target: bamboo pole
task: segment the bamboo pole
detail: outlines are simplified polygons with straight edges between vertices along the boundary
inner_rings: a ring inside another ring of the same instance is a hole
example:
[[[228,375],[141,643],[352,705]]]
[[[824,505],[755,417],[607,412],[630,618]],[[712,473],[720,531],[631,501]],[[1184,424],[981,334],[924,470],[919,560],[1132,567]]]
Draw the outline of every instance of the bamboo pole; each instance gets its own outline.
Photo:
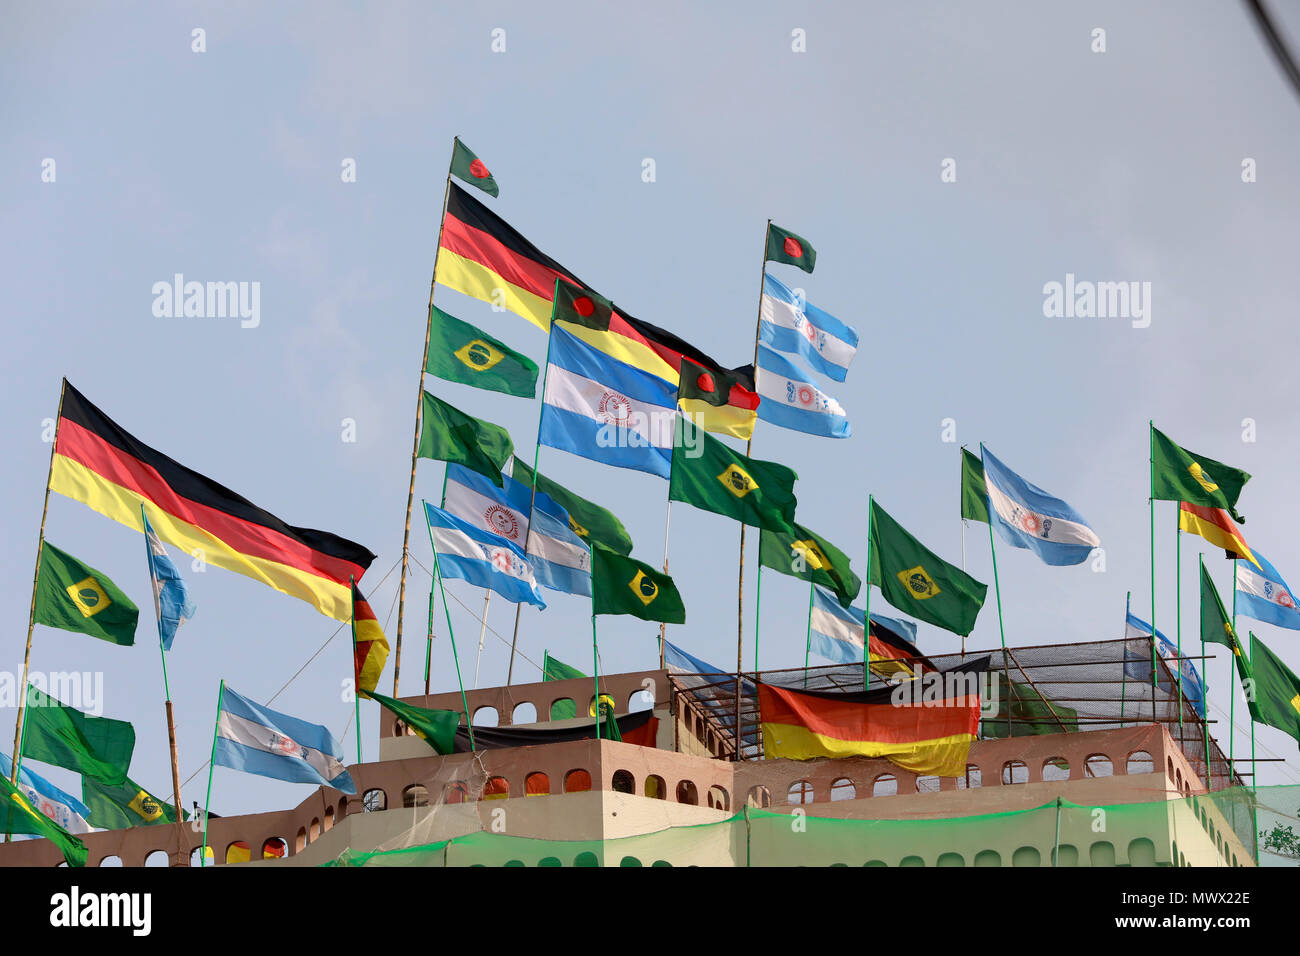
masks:
[[[865,603],[864,612],[863,658],[863,687],[864,693],[870,689],[870,654],[869,650],[870,642],[870,613],[872,578],[871,574],[872,534],[872,520],[874,509],[874,498],[869,493],[868,504],[867,543],[866,573],[864,579]]]
[[[406,509],[399,588],[398,615],[394,652],[393,698],[398,698],[407,570],[409,566],[409,539],[418,457],[422,428],[422,413],[424,390],[424,374],[431,334],[437,266],[449,195],[451,174],[451,159],[449,159],[444,195],[428,303],[424,347],[421,353],[421,367],[418,379],[416,410],[411,468]],[[455,155],[456,137],[453,143],[452,160]]]

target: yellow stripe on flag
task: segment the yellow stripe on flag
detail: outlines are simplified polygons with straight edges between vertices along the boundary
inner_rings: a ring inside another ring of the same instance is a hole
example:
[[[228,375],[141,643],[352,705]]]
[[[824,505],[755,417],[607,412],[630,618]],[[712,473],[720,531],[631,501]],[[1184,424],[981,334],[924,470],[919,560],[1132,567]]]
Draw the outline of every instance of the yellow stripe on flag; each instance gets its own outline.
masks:
[[[889,743],[866,740],[841,740],[798,725],[762,722],[764,754],[766,758],[806,759],[855,756],[885,758],[905,769],[917,774],[953,777],[964,775],[973,734],[960,734],[903,743]]]
[[[504,308],[526,319],[544,331],[549,331],[553,302],[509,282],[489,268],[443,247],[438,252],[434,281],[463,294]]]

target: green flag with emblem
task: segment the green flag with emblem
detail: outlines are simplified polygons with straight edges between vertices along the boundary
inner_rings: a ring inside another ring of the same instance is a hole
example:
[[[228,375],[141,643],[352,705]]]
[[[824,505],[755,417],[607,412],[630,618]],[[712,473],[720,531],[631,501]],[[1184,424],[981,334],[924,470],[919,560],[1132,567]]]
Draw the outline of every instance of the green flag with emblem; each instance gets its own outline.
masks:
[[[1240,660],[1242,650],[1222,601],[1203,561],[1200,566],[1201,639],[1208,643],[1216,643],[1227,647],[1233,651],[1236,658]]]
[[[621,522],[611,511],[577,495],[537,471],[535,477],[537,490],[548,495],[568,512],[570,529],[588,544],[597,544],[623,555],[631,554],[633,541]],[[513,460],[512,477],[530,488],[534,480],[534,469],[516,456]]]
[[[861,588],[861,579],[851,570],[849,558],[828,540],[799,524],[793,524],[791,530],[780,532],[763,529],[761,533],[759,559],[760,565],[794,577],[813,582],[835,593],[837,599],[843,607],[849,607]]]
[[[939,557],[919,542],[873,500],[870,513],[869,558],[869,583],[879,587],[886,601],[901,611],[963,636],[970,634],[986,595],[987,586]]]
[[[539,368],[535,362],[480,329],[433,306],[431,310],[430,340],[426,356],[425,372],[443,379],[524,398],[535,398]]]
[[[119,829],[176,822],[176,812],[174,806],[158,798],[129,778],[119,785],[112,785],[99,782],[88,776],[82,776],[82,800],[90,811],[87,820],[93,826],[104,829]]]
[[[133,645],[139,610],[107,576],[45,541],[41,549],[41,561],[36,594],[35,623],[82,633],[122,646]]]
[[[630,615],[643,620],[675,624],[685,624],[685,611],[681,597],[671,577],[647,564],[597,546],[592,549],[592,574],[593,614],[607,614]]]
[[[669,498],[752,525],[781,533],[791,532],[797,500],[792,487],[798,476],[794,470],[782,464],[750,458],[735,451],[679,414],[676,423],[676,432],[672,456]]]
[[[1280,729],[1300,742],[1300,679],[1261,641],[1252,632],[1251,639],[1250,677],[1243,680],[1245,693],[1251,715],[1256,721]]]
[[[792,264],[808,273],[812,273],[815,265],[816,251],[806,239],[790,231],[774,225],[769,225],[766,255],[766,260]]]
[[[1152,425],[1151,430],[1151,495],[1157,500],[1184,501],[1196,505],[1227,510],[1238,523],[1245,521],[1236,511],[1237,500],[1250,475],[1244,471],[1194,453],[1176,444]]]

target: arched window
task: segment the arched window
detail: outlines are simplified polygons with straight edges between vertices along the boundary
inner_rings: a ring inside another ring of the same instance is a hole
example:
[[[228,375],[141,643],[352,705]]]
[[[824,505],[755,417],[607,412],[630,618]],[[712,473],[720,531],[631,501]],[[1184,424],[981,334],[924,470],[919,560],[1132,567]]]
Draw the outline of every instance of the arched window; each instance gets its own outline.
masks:
[[[554,700],[551,705],[549,713],[551,721],[555,721],[573,718],[576,716],[576,702],[571,698],[565,697]]]
[[[698,794],[696,786],[691,780],[682,780],[677,784],[676,791],[676,799],[678,803],[689,805],[698,805]]]
[[[653,684],[651,684],[649,689],[644,688],[631,694],[628,700],[627,709],[628,713],[636,713],[653,709],[655,702],[653,691]]]
[[[1143,750],[1139,750],[1127,755],[1125,774],[1144,774],[1154,772],[1154,762],[1151,754]],[[1172,770],[1172,758],[1168,763]]]
[[[544,795],[549,795],[550,791],[549,777],[545,772],[536,771],[528,774],[525,779],[525,795],[528,797]]]
[[[999,852],[992,850],[984,850],[977,853],[974,859],[974,867],[1001,867],[1001,858]]]
[[[814,799],[814,789],[811,783],[803,778],[793,782],[789,785],[787,795],[787,803],[793,805],[811,804]]]
[[[916,778],[915,786],[917,793],[928,793],[939,792],[941,788],[940,782],[940,778],[936,776],[920,776]]]
[[[420,784],[413,784],[408,786],[403,790],[402,797],[402,802],[403,808],[423,807],[428,805],[428,793],[426,788]]]
[[[295,853],[301,853],[305,848],[307,844],[307,831],[305,827],[300,827],[295,838]]]
[[[982,787],[982,772],[979,766],[975,765],[967,764],[965,775],[957,778],[957,789],[973,789]]]
[[[102,858],[98,865],[101,867],[122,867],[123,863],[119,855],[110,855]],[[197,852],[196,850],[194,864],[197,865]],[[209,859],[211,859],[211,849],[209,846]]]
[[[1047,758],[1042,764],[1042,781],[1047,782],[1062,782],[1068,780],[1070,775],[1069,761],[1065,757],[1056,756]]]
[[[853,781],[848,778],[838,778],[832,782],[830,790],[830,796],[832,801],[843,800],[851,800],[856,799],[856,787]]]
[[[1087,757],[1085,763],[1085,777],[1108,777],[1113,775],[1113,767],[1110,758],[1103,754],[1094,754]]]
[[[1041,866],[1041,856],[1038,849],[1031,846],[1022,846],[1013,853],[1012,862],[1012,867],[1037,867]]]
[[[636,794],[635,779],[631,772],[621,769],[613,773],[612,782],[612,790],[619,793],[630,794]]]
[[[924,867],[926,862],[919,856],[911,855],[903,858],[898,865],[901,867]]]
[[[146,857],[144,865],[147,867],[168,867],[170,862],[167,852],[163,850],[154,850]]]
[[[1091,845],[1089,849],[1090,865],[1094,867],[1114,867],[1116,859],[1114,847],[1109,841],[1099,841]]]
[[[645,778],[644,787],[644,795],[649,798],[656,799],[666,799],[666,786],[663,778],[657,775],[651,774]]]
[[[1016,759],[1007,761],[1002,765],[1001,784],[1006,785],[1023,784],[1028,782],[1029,775],[1027,764],[1021,760]]]
[[[376,788],[366,790],[362,798],[363,812],[372,812],[381,811],[386,809],[386,794],[384,790]]]
[[[512,713],[512,725],[531,724],[537,722],[537,713],[535,705],[532,702],[527,701],[517,704]]]
[[[499,716],[495,707],[489,706],[482,706],[474,711],[472,722],[474,726],[493,727],[497,726],[499,722]]]
[[[282,859],[288,855],[288,847],[287,843],[283,838],[277,837],[272,837],[265,840],[262,846],[261,859]]]
[[[585,851],[576,855],[573,866],[578,867],[599,867],[600,864],[596,854],[589,851]]]
[[[227,846],[225,856],[225,862],[228,864],[249,862],[251,858],[251,851],[248,843],[242,840],[232,842]]]
[[[564,792],[569,793],[590,791],[592,784],[590,773],[584,769],[574,769],[567,772],[564,779]]]
[[[469,789],[467,784],[462,781],[455,781],[445,784],[443,792],[443,804],[459,804],[468,802],[469,794]],[[404,793],[404,807],[405,805],[405,795]]]
[[[508,780],[501,776],[492,776],[487,779],[480,795],[480,800],[507,799],[510,794],[510,786]]]
[[[334,824],[335,816],[334,808],[331,806],[326,808],[323,824],[323,829],[326,831],[331,830]]]
[[[709,788],[706,795],[708,808],[724,811],[729,810],[729,794],[724,788],[718,785],[714,785]]]
[[[313,818],[310,823],[309,830],[309,842],[313,842],[318,839],[321,833],[321,824],[319,818]]]
[[[898,783],[896,775],[885,773],[876,777],[872,785],[872,796],[876,797],[897,795],[898,791]]]
[[[747,797],[747,803],[750,807],[761,808],[767,808],[771,806],[771,797],[769,789],[765,786],[759,785],[750,788]]]

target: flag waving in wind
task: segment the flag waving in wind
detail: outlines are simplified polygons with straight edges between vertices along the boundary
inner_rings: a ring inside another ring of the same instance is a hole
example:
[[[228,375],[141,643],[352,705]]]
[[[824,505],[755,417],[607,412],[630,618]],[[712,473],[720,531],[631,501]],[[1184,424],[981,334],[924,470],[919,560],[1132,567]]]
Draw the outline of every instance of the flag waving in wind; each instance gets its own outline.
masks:
[[[348,794],[356,793],[353,782],[342,761],[342,748],[326,728],[264,707],[236,693],[228,687],[223,687],[213,759],[215,765],[291,782],[322,784]]]
[[[760,341],[780,351],[801,355],[813,369],[842,383],[858,348],[859,337],[856,330],[808,302],[771,275],[765,274],[761,308]]]
[[[1300,613],[1293,593],[1280,574],[1263,555],[1256,550],[1253,554],[1260,568],[1254,568],[1239,560],[1236,565],[1237,613],[1287,629],[1300,630]]]
[[[186,584],[155,533],[142,506],[143,527],[146,540],[148,561],[160,638],[164,649],[170,650],[178,627],[193,617],[196,609],[189,596]]]
[[[424,506],[440,572],[444,577],[460,578],[475,586],[491,589],[512,603],[529,603],[545,609],[546,604],[539,591],[533,570],[522,549],[501,536],[484,531],[425,501]]]
[[[846,412],[839,402],[819,389],[812,379],[782,355],[763,344],[758,345],[756,388],[761,398],[757,417],[778,426],[825,437],[848,438],[853,433]]]
[[[1079,513],[1063,500],[1053,497],[1013,472],[985,448],[981,446],[990,517],[1001,537],[1012,546],[1034,551],[1046,564],[1054,566],[1076,565],[1085,561],[1093,549],[1100,547],[1100,539]]]

